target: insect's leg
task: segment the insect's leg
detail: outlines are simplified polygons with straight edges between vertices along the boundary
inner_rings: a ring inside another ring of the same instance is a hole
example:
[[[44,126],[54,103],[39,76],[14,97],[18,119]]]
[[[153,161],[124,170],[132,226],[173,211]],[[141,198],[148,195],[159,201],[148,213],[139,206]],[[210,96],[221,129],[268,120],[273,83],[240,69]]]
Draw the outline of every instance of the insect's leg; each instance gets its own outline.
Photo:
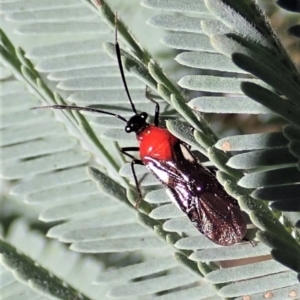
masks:
[[[140,165],[144,165],[144,164],[141,160],[133,159],[131,162],[131,168],[135,183],[138,194],[138,199],[135,205],[136,210],[137,209],[139,205],[139,204],[142,200],[142,194],[140,188],[135,171],[134,166],[134,165],[138,164]]]
[[[148,89],[148,86],[146,86],[146,89],[145,94],[146,98],[155,104],[155,108],[154,123],[155,126],[158,126],[159,124],[160,107],[158,103],[159,102],[157,102],[150,97]]]
[[[193,134],[195,129],[194,127],[190,125],[189,128],[189,129]]]
[[[132,159],[131,164],[131,168],[135,183],[137,192],[138,192],[138,199],[135,205],[136,210],[137,209],[139,204],[140,203],[142,199],[142,194],[139,185],[138,181],[134,167],[134,165],[138,164],[139,165],[144,165],[144,163],[140,160],[134,158],[136,157],[126,152],[131,151],[139,151],[139,147],[123,147],[125,148],[120,148],[121,153],[122,153]]]
[[[251,240],[247,238],[244,237],[242,240],[243,241],[251,244],[253,248],[254,247],[257,245],[257,242],[253,240]]]
[[[120,148],[121,153],[122,153],[127,156],[134,160],[135,160],[135,157],[132,155],[126,152],[133,151],[139,151],[139,147],[122,147],[124,148]]]
[[[216,173],[218,170],[218,168],[216,166],[212,165],[208,166],[205,167],[210,170],[210,172],[216,175]]]

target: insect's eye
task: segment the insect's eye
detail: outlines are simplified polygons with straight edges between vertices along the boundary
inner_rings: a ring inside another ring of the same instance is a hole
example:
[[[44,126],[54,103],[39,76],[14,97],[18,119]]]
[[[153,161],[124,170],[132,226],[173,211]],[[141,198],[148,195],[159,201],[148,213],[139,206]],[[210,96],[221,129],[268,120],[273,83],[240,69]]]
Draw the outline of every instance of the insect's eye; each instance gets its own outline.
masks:
[[[130,126],[126,126],[125,129],[125,130],[128,134],[131,130]]]
[[[143,112],[142,114],[141,112],[141,118],[146,119],[148,117],[147,113]]]

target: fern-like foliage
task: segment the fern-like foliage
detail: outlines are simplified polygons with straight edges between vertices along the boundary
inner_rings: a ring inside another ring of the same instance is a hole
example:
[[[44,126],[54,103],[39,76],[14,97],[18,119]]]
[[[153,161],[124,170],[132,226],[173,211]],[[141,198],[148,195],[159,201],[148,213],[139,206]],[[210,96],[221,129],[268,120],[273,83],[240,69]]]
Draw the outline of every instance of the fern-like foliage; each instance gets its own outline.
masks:
[[[0,241],[0,247],[2,255],[1,276],[2,281],[1,290],[1,297],[9,299],[49,299],[49,293],[57,299],[97,299],[98,295],[105,293],[105,288],[98,286],[93,286],[92,281],[103,269],[103,265],[100,261],[87,257],[84,258],[79,254],[69,250],[62,244],[56,241],[49,241],[40,233],[29,229],[28,224],[24,220],[18,219],[10,227],[5,239],[7,241]],[[84,276],[78,277],[78,273],[84,274]],[[62,269],[57,267],[61,265],[65,266]],[[71,286],[74,285],[76,289]]]
[[[31,255],[37,241],[25,242],[20,238],[22,230],[33,219],[24,212],[23,221],[15,221],[1,243],[2,262],[25,285],[21,287],[29,300],[33,298],[27,284],[47,297],[67,299],[71,294],[74,300],[82,292],[92,299],[216,299],[249,297],[256,299],[272,294],[274,299],[288,299],[299,295],[300,289],[296,274],[300,272],[300,250],[298,233],[300,185],[299,159],[300,127],[299,101],[300,79],[298,72],[260,10],[253,1],[189,0],[143,0],[141,5],[169,12],[153,16],[147,23],[173,32],[162,39],[162,43],[181,52],[176,58],[179,64],[190,67],[190,74],[182,77],[176,85],[132,36],[123,22],[119,21],[118,30],[126,49],[122,50],[122,61],[129,72],[126,76],[131,93],[138,110],[150,112],[154,110],[154,105],[145,98],[145,84],[161,99],[162,119],[175,114],[176,119],[169,118],[165,124],[171,132],[205,156],[218,168],[217,177],[229,194],[236,198],[257,229],[250,228],[247,235],[252,238],[256,235],[256,244],[244,243],[228,247],[219,247],[200,234],[189,221],[170,201],[161,185],[142,167],[136,169],[146,197],[137,210],[134,208],[136,197],[130,166],[119,153],[118,147],[136,144],[134,135],[125,135],[122,121],[115,118],[67,111],[28,110],[41,104],[63,104],[92,105],[127,117],[132,115],[115,60],[113,41],[114,13],[103,0],[97,5],[89,1],[70,0],[56,1],[21,0],[16,1],[2,1],[1,10],[6,19],[6,29],[17,24],[17,34],[25,36],[31,43],[26,52],[14,45],[15,34],[1,32],[1,49],[3,69],[1,96],[2,106],[2,177],[9,182],[10,193],[30,207],[37,210],[40,220],[50,224],[47,236],[68,244],[84,262],[87,254],[97,256],[88,266],[77,269],[77,261],[67,256],[69,270],[78,270],[73,278],[64,275],[64,262],[43,259],[43,255]],[[219,139],[202,116],[197,111],[207,113],[236,113],[278,116],[286,121],[282,131],[233,136]],[[199,93],[187,103],[181,88]],[[217,73],[213,75],[194,75],[199,69]],[[10,200],[2,200],[1,207],[14,207]],[[5,270],[6,283],[17,284]],[[59,246],[53,255],[63,255],[65,249]],[[95,292],[88,293],[88,283],[95,284]],[[1,285],[0,292],[11,293],[7,285]],[[95,276],[95,266],[106,266]],[[236,265],[232,262],[240,259],[252,259]],[[46,269],[52,272],[55,279],[47,274]],[[47,251],[52,247],[43,242]],[[23,234],[30,237],[30,229]]]

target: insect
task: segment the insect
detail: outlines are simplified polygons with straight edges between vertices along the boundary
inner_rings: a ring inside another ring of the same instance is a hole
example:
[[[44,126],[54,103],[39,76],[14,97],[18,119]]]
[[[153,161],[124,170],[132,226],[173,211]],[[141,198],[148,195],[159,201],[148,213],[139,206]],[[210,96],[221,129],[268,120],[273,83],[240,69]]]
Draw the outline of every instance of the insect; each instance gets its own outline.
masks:
[[[120,149],[123,154],[131,158],[131,167],[139,198],[137,203],[142,199],[142,195],[134,168],[135,164],[145,165],[166,188],[168,193],[177,205],[188,217],[195,227],[209,239],[218,244],[226,246],[234,244],[242,240],[246,233],[246,222],[236,200],[227,194],[212,172],[203,166],[193,154],[185,143],[173,135],[166,129],[159,127],[159,120],[160,108],[158,103],[151,99],[155,104],[154,124],[147,123],[147,113],[143,112],[139,113],[136,109],[129,92],[125,77],[121,60],[121,53],[117,38],[117,27],[115,34],[115,46],[117,59],[123,84],[134,115],[128,121],[120,115],[90,107],[85,107],[61,105],[44,106],[35,108],[47,108],[62,109],[86,111],[110,115],[118,118],[126,123],[125,129],[126,133],[135,132],[139,147],[128,147]],[[128,152],[139,151],[140,159],[136,159],[133,155]]]

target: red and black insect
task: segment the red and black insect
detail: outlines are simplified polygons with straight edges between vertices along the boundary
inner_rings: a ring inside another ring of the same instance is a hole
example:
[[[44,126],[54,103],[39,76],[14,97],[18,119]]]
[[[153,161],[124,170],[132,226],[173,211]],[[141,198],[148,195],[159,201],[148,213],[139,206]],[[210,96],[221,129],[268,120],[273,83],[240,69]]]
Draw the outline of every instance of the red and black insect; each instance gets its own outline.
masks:
[[[148,115],[144,112],[138,113],[132,100],[128,89],[122,65],[120,48],[117,39],[117,29],[115,44],[117,59],[123,83],[134,115],[128,120],[120,115],[90,107],[84,107],[59,105],[45,106],[44,108],[49,107],[57,109],[79,110],[111,115],[118,118],[126,123],[125,129],[126,133],[135,132],[140,147],[131,147],[121,148],[121,152],[132,159],[131,164],[132,171],[139,197],[138,201],[142,200],[142,196],[134,167],[136,164],[145,165],[166,188],[172,199],[187,216],[196,228],[207,237],[214,242],[221,245],[231,245],[240,241],[244,238],[246,231],[246,222],[236,200],[227,194],[212,172],[203,166],[184,143],[173,135],[166,129],[159,127],[159,104],[151,99],[155,104],[154,124],[150,124],[146,122]],[[132,155],[127,152],[139,151],[141,159],[137,159]]]

